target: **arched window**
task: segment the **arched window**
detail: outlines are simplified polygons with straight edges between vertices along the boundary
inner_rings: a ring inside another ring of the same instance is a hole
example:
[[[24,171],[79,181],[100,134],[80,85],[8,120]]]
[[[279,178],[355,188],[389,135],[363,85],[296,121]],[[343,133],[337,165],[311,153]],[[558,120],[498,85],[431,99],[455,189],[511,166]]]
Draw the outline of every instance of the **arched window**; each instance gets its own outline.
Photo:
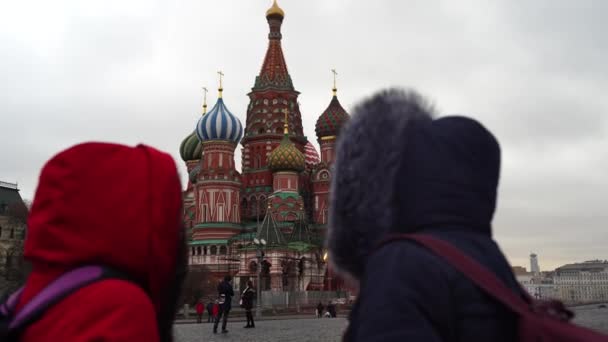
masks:
[[[244,197],[241,202],[241,213],[244,215],[248,214],[247,213],[247,204],[248,204],[246,199]]]
[[[222,255],[226,255],[227,253],[227,247],[222,245],[221,247],[220,245],[219,254]]]
[[[197,255],[201,255],[201,246],[198,246],[197,249]]]
[[[266,198],[263,194],[259,199],[259,206],[260,216],[264,216],[265,215],[267,203],[266,202]]]
[[[191,255],[195,255],[196,251],[195,247],[191,247]]]
[[[203,249],[203,255],[207,255],[208,254],[208,250],[207,246],[204,246]]]
[[[250,210],[251,217],[256,217],[258,212],[258,202],[256,197],[252,197],[249,202],[250,202]]]
[[[216,255],[217,253],[217,246],[211,246],[210,250],[210,254],[212,255]]]

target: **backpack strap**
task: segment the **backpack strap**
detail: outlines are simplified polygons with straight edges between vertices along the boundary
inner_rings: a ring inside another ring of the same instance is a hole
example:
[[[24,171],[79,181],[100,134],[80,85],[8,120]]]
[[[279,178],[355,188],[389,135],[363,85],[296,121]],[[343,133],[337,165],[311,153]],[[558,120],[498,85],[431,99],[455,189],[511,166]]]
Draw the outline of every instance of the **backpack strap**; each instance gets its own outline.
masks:
[[[9,296],[8,297],[1,305],[0,303],[0,315],[4,316],[4,317],[8,316],[11,312],[13,312],[23,291],[24,287],[21,287],[16,291]]]
[[[38,319],[52,306],[79,289],[98,281],[109,278],[130,280],[119,272],[105,267],[92,265],[93,266],[85,266],[74,269],[65,273],[49,284],[27,303],[13,316],[8,325],[8,330],[10,334],[17,335],[23,331],[28,325],[34,322]],[[11,296],[7,302],[0,307],[1,310],[6,308],[7,316],[12,316],[22,290],[22,289]]]
[[[389,237],[381,242],[379,247],[396,241],[409,240],[419,244],[441,257],[485,292],[514,312],[520,315],[528,315],[532,312],[528,303],[514,291],[510,289],[490,271],[473,259],[449,243],[437,238],[424,234],[396,234]]]

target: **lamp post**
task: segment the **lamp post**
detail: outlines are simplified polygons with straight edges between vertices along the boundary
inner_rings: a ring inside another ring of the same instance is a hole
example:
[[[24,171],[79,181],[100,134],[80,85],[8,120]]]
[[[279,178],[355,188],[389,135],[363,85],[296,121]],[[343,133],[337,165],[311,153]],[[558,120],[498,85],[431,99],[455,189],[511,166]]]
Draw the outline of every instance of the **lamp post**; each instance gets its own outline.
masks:
[[[323,256],[323,260],[326,264],[328,277],[327,281],[328,283],[328,288],[330,292],[333,290],[332,283],[331,271],[330,266],[328,260],[328,253],[329,252],[325,251]]]
[[[257,275],[257,289],[256,312],[256,318],[261,317],[261,313],[262,309],[261,304],[261,281],[262,261],[264,257],[264,253],[263,250],[266,245],[266,241],[263,239],[254,238],[253,242],[256,248],[256,256],[258,260]]]

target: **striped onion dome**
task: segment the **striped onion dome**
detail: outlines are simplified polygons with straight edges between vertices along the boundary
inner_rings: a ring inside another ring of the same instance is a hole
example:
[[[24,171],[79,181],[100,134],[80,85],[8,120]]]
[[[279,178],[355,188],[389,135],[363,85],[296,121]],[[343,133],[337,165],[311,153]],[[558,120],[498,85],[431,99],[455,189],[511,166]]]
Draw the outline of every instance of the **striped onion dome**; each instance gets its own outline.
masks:
[[[318,138],[320,139],[324,137],[337,136],[341,128],[344,124],[349,118],[349,116],[345,109],[343,108],[338,100],[337,95],[336,97],[335,93],[328,107],[321,115],[318,119],[316,123],[315,130]]]
[[[180,146],[180,155],[183,161],[188,161],[197,160],[201,159],[202,151],[202,146],[195,132],[193,132],[185,138],[182,142]]]
[[[228,110],[224,103],[222,98],[220,97],[214,107],[198,121],[196,128],[196,132],[198,139],[202,142],[214,140],[225,140],[237,144],[242,137],[243,131],[243,127],[239,119]]]
[[[320,158],[318,153],[316,149],[313,144],[309,141],[308,141],[305,146],[305,157],[306,165],[310,167],[314,166],[320,162]]]
[[[268,165],[271,170],[276,171],[293,171],[300,172],[304,170],[306,165],[305,162],[305,157],[290,140],[288,134],[285,135],[279,146],[273,150],[269,157]]]

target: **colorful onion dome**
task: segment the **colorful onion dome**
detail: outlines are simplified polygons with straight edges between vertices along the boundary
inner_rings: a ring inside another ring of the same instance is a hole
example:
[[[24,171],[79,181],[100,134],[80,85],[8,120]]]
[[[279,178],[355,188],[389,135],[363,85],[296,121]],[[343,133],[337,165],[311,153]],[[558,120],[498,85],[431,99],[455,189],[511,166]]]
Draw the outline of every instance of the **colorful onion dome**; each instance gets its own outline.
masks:
[[[276,16],[282,18],[284,18],[285,13],[284,12],[278,5],[276,1],[277,0],[274,0],[272,7],[267,10],[266,15],[267,18],[272,16]]]
[[[290,171],[303,172],[306,166],[304,154],[298,150],[289,138],[288,121],[288,108],[283,111],[285,115],[284,122],[284,137],[279,146],[273,150],[269,157],[268,165],[271,170],[276,171]]]
[[[286,134],[278,147],[274,149],[274,150],[269,157],[269,168],[274,171],[295,171],[300,172],[305,169],[305,157],[290,140],[288,135]]]
[[[187,162],[188,161],[197,160],[201,159],[202,150],[202,146],[195,132],[193,132],[185,138],[182,142],[180,146],[180,155],[183,161]]]
[[[307,166],[312,167],[320,162],[320,158],[318,153],[316,149],[313,144],[312,144],[309,140],[305,146],[305,161]]]
[[[214,140],[224,140],[232,142],[236,144],[240,141],[243,133],[243,127],[239,119],[228,110],[224,103],[222,98],[220,97],[214,107],[198,121],[196,128],[196,132],[198,139],[202,142]]]
[[[339,133],[341,128],[344,124],[349,119],[349,115],[341,105],[334,90],[334,95],[328,107],[321,115],[316,122],[315,129],[317,136],[320,139],[327,137],[337,136]]]

